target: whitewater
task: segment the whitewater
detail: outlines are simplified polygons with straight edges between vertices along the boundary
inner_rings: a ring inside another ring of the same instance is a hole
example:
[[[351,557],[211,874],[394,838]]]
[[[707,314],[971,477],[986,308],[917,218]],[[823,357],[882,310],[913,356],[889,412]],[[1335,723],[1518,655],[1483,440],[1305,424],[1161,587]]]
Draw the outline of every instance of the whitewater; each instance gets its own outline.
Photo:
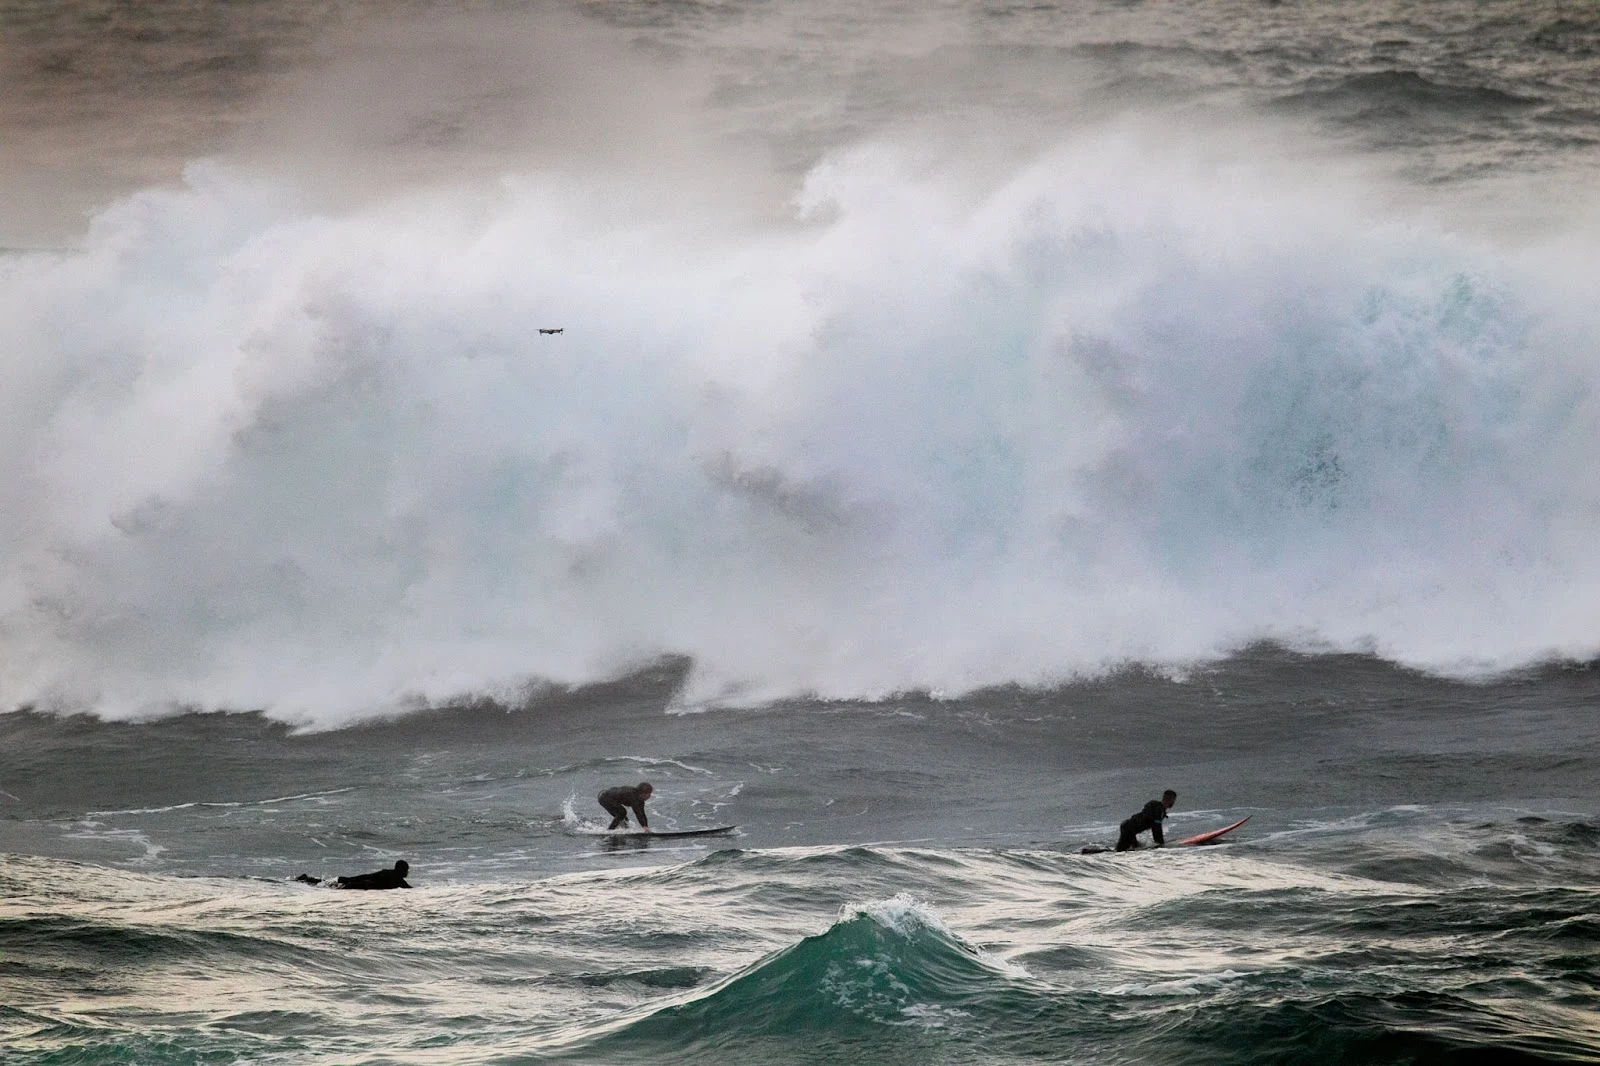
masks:
[[[0,277],[0,317],[6,326],[0,685],[3,702],[139,716],[175,706],[254,709],[327,725],[375,710],[547,682],[602,681],[672,654],[695,662],[685,703],[969,692],[993,684],[1050,685],[1129,662],[1185,665],[1268,638],[1304,648],[1362,651],[1456,676],[1595,654],[1600,598],[1588,535],[1600,497],[1588,457],[1597,451],[1594,199],[1575,204],[1555,234],[1466,230],[1323,151],[1303,160],[1267,146],[1271,133],[1189,129],[1164,117],[1073,125],[976,166],[953,133],[926,130],[826,148],[768,217],[677,193],[672,174],[655,194],[555,172],[506,173],[480,186],[410,189],[334,210],[289,182],[222,161],[189,163],[176,181],[97,210],[73,253],[10,256]],[[725,181],[755,183],[730,161]]]
[[[22,1066],[631,1063],[1568,1063],[1600,1061],[1600,566],[1593,549],[1600,508],[1599,14],[1574,2],[1134,3],[466,3],[269,0],[251,5],[0,0],[0,829],[0,1060]],[[1165,787],[1178,791],[1169,838],[1250,820],[1218,847],[1082,855]],[[655,828],[739,827],[726,838],[611,839],[596,793],[647,779]],[[347,893],[294,881],[371,872],[405,859],[411,891]]]

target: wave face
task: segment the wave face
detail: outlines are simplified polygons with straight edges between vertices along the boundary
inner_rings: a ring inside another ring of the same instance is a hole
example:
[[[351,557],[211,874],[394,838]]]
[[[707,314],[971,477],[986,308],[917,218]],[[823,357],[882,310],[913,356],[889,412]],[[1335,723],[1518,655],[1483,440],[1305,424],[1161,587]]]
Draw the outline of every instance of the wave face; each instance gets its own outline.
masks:
[[[593,683],[670,655],[693,661],[686,705],[1050,684],[1130,661],[1189,664],[1259,641],[1367,653],[1453,676],[1596,652],[1600,569],[1592,554],[1600,320],[1590,297],[1597,223],[1592,191],[1561,191],[1559,174],[1590,149],[1596,106],[1579,70],[1600,28],[1533,6],[1512,22],[1460,4],[1413,25],[1378,13],[1210,8],[1211,37],[1110,6],[1085,25],[1043,10],[941,8],[907,24],[858,12],[859,68],[815,45],[816,15],[774,20],[740,8],[696,15],[612,2],[589,12],[329,26],[286,4],[281,41],[264,25],[220,44],[162,106],[260,145],[254,153],[182,141],[178,155],[214,158],[98,210],[74,251],[0,257],[0,706],[72,707],[120,717],[182,707],[255,709],[316,723],[538,682]],[[141,84],[133,45],[170,49],[159,11],[115,26],[94,77],[73,18],[31,12],[18,101],[0,120],[36,139],[61,122],[62,167]],[[414,71],[425,102],[366,89],[392,69]],[[1329,44],[1330,19],[1366,19],[1371,48]]]
[[[610,1035],[611,1047],[653,1043],[694,1047],[700,1054],[739,1050],[749,1040],[777,1039],[805,1044],[821,1040],[840,1050],[864,1042],[876,1045],[889,1027],[913,1030],[895,1035],[897,1042],[916,1045],[915,1030],[959,1029],[975,1008],[998,1011],[1021,997],[1006,992],[1007,983],[1026,984],[1024,971],[987,957],[949,932],[933,911],[909,897],[901,897],[852,908],[827,930],[764,959],[708,991],[697,993],[682,1004],[664,1007]],[[903,1045],[901,1058],[912,1050]]]

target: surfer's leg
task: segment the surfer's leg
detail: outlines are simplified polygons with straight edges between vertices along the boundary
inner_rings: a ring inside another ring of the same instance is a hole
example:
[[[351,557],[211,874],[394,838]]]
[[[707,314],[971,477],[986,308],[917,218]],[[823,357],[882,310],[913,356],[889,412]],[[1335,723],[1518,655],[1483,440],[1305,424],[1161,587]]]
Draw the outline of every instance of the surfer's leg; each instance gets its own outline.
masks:
[[[614,817],[607,830],[614,830],[628,823],[628,812],[626,806],[619,803],[602,803],[603,808]]]
[[[1138,848],[1137,835],[1127,823],[1123,823],[1119,828],[1120,834],[1114,850],[1120,852]]]

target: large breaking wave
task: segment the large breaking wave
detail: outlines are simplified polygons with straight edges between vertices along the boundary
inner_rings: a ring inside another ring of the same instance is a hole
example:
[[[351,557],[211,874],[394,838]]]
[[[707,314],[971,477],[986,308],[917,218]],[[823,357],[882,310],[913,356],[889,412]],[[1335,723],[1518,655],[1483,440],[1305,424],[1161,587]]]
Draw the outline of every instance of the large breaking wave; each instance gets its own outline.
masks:
[[[117,715],[183,702],[334,722],[353,713],[543,679],[572,683],[609,677],[667,653],[694,661],[685,700],[868,697],[914,688],[953,693],[998,683],[1046,684],[1129,660],[1187,663],[1266,638],[1304,647],[1356,648],[1452,674],[1595,653],[1600,625],[1600,563],[1591,540],[1600,505],[1600,316],[1576,279],[1592,277],[1591,233],[1543,242],[1466,238],[1376,207],[1341,182],[1155,148],[1147,136],[1085,135],[987,182],[883,145],[834,155],[808,175],[791,220],[738,224],[698,208],[649,216],[608,203],[602,187],[534,176],[468,192],[441,190],[335,212],[298,203],[292,189],[213,164],[190,167],[184,187],[145,191],[98,214],[80,252],[0,259],[0,703],[86,706]]]

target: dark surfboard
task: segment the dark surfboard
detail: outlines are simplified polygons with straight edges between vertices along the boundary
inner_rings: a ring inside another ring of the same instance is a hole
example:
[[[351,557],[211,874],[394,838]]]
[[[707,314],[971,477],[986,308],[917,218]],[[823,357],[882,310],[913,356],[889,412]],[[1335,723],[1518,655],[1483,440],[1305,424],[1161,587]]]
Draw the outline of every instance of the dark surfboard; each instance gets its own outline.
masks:
[[[673,838],[725,834],[733,831],[738,826],[732,825],[676,830],[659,830],[648,832],[634,830],[609,832],[601,835],[613,839],[622,838],[639,839],[662,838]]]

